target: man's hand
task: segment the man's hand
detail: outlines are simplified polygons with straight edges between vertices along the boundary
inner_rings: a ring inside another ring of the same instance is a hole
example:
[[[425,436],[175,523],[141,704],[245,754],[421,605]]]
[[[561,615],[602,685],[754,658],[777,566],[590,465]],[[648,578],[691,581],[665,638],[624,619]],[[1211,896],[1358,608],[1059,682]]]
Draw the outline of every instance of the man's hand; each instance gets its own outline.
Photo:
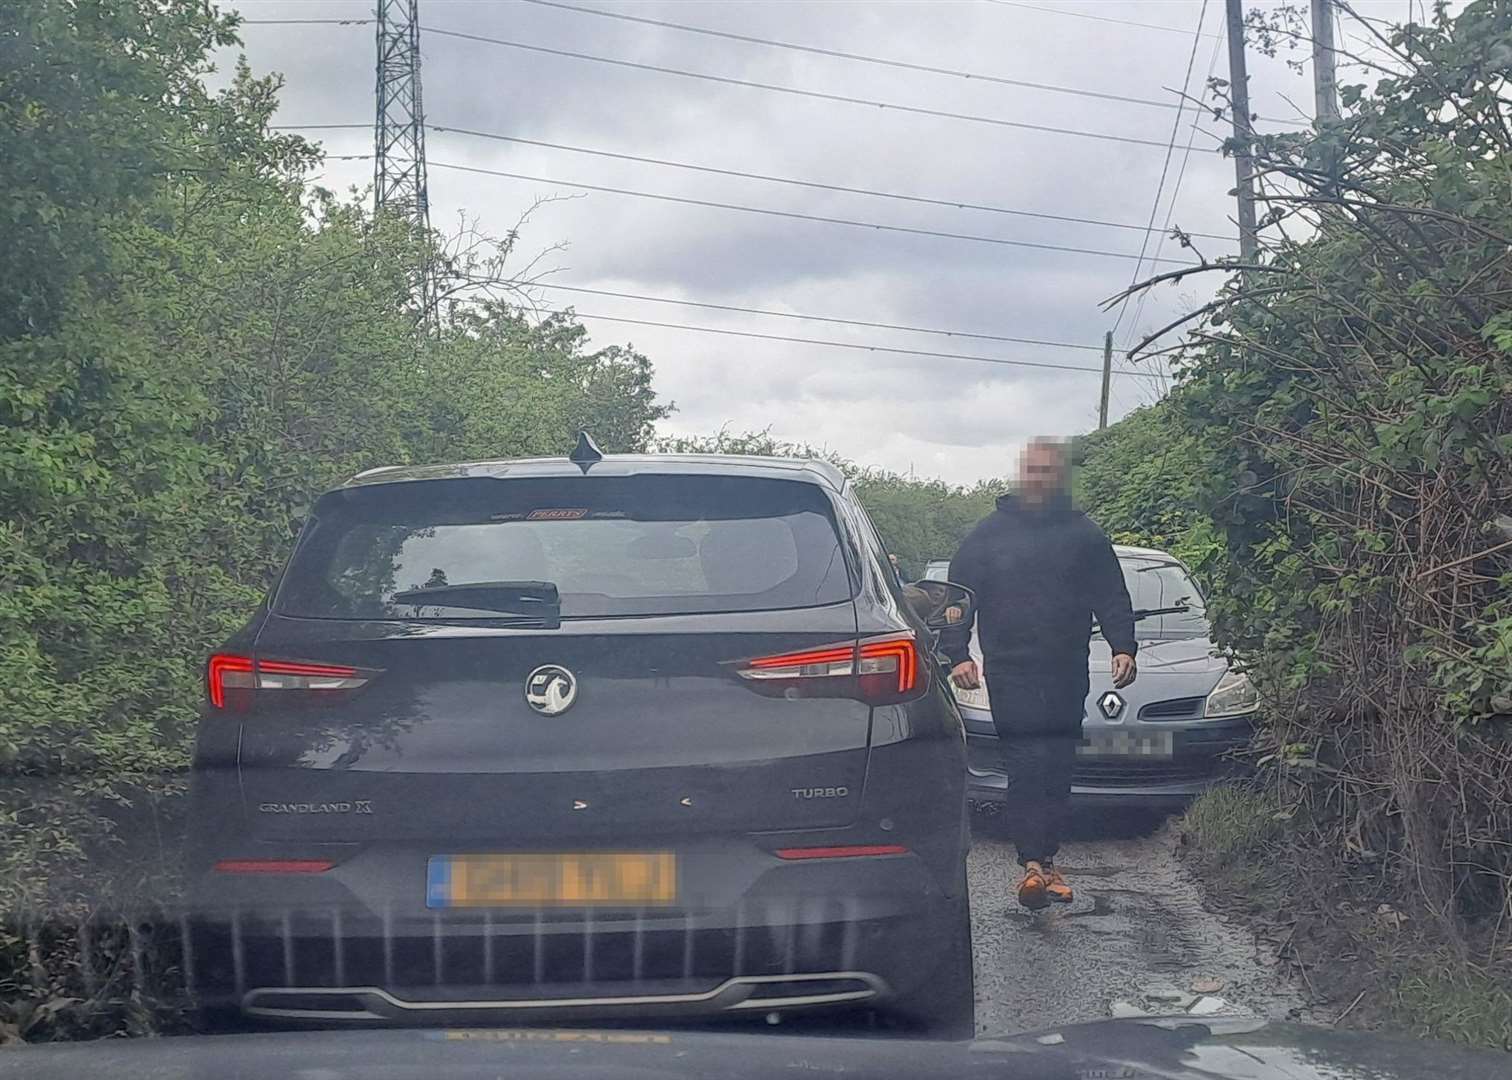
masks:
[[[1120,689],[1124,688],[1133,683],[1137,676],[1137,667],[1135,657],[1131,655],[1119,653],[1112,656],[1111,670],[1114,687]]]
[[[959,688],[968,690],[979,688],[981,684],[980,673],[977,663],[973,660],[967,660],[955,666],[951,672],[951,679]]]

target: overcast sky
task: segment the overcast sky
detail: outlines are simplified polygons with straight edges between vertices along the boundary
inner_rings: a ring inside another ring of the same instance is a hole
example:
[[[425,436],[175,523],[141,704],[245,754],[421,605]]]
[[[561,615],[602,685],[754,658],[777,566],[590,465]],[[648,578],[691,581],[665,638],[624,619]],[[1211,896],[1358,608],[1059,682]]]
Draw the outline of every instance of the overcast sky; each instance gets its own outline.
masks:
[[[1028,436],[1077,434],[1095,427],[1101,340],[1115,320],[1098,303],[1128,284],[1154,203],[1177,113],[1172,109],[898,69],[506,0],[421,0],[422,23],[431,27],[825,93],[1143,140],[1139,145],[813,99],[422,33],[424,102],[428,123],[691,164],[1138,226],[1111,228],[783,185],[433,131],[427,138],[432,225],[449,231],[462,211],[502,234],[537,197],[580,193],[570,181],[920,229],[1109,252],[1080,254],[796,220],[598,192],[541,206],[521,239],[522,257],[557,243],[549,282],[655,297],[1088,346],[1076,349],[848,326],[552,291],[540,292],[541,302],[594,314],[1092,369],[1067,371],[883,353],[585,320],[595,344],[630,343],[654,360],[659,395],[676,406],[667,433],[771,428],[777,437],[827,446],[863,463],[965,483],[1004,472]],[[1190,89],[1199,95],[1210,70],[1226,75],[1222,0],[1208,0],[1202,38],[1194,39],[1204,0],[967,0],[923,3],[664,0],[570,0],[581,6],[954,70],[1173,103],[1197,44]],[[372,123],[374,111],[374,26],[247,25],[241,32],[252,68],[286,77],[280,123]],[[1192,110],[1185,111],[1154,221],[1231,237],[1233,166],[1201,132],[1187,156]],[[1312,103],[1309,75],[1251,53],[1251,108],[1265,117],[1295,118]],[[1116,337],[1121,347],[1206,297],[1208,282],[1161,288],[1140,311],[1131,304]],[[228,4],[250,18],[370,17],[375,0],[244,0]],[[1159,395],[1159,381],[1119,372],[1111,384],[1114,419]],[[329,161],[320,182],[339,190],[371,183],[371,160]],[[330,155],[371,155],[370,131],[319,132]],[[1180,261],[1192,256],[1154,233],[1145,255]],[[1401,18],[1408,0],[1361,4],[1374,16]],[[458,171],[444,163],[546,178],[528,182]],[[1234,241],[1198,240],[1209,258],[1234,251]]]

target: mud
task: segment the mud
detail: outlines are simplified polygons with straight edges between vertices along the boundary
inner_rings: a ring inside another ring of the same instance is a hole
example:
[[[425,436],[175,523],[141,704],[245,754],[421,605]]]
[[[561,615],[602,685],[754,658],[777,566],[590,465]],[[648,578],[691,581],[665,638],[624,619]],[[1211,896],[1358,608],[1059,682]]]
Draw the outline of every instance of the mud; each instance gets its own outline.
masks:
[[[1261,960],[1253,937],[1247,930],[1204,908],[1196,883],[1173,853],[1176,841],[1167,824],[1136,835],[1095,818],[1079,818],[1073,838],[1062,847],[1057,863],[1077,892],[1074,904],[1031,913],[1016,905],[1017,870],[1013,848],[991,818],[977,818],[968,869],[972,900],[978,1032],[988,1034],[1022,1031],[1120,1015],[1183,1013],[1256,1015],[1270,1019],[1308,1019],[1301,993]]]

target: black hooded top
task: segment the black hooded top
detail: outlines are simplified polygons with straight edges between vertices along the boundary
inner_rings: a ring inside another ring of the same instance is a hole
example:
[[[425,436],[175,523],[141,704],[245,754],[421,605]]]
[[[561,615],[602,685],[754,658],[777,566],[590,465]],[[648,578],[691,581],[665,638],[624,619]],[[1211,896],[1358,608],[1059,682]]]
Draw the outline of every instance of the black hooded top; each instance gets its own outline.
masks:
[[[978,637],[987,672],[1086,674],[1091,625],[1094,616],[1114,653],[1137,653],[1132,605],[1120,567],[1108,538],[1100,528],[1063,498],[1033,508],[1010,495],[998,498],[996,511],[979,523],[961,545],[950,565],[949,579],[976,592]],[[939,645],[954,664],[969,660],[969,625],[944,632]]]

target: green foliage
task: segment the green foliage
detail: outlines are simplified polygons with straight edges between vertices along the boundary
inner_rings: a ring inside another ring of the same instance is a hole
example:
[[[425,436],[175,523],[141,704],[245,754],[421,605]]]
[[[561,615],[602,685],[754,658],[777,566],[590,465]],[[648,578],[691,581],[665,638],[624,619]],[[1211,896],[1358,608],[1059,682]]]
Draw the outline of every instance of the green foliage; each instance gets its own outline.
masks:
[[[858,496],[890,551],[897,555],[906,580],[921,577],[928,560],[950,558],[973,527],[993,510],[996,492],[991,484],[981,484],[968,488],[952,486],[938,480],[923,480],[875,470],[862,470],[852,477]]]
[[[1227,784],[1213,788],[1193,800],[1181,820],[1182,829],[1189,834],[1200,849],[1221,859],[1238,862],[1261,857],[1269,844],[1282,834],[1282,821],[1278,806],[1262,792],[1237,784]]]
[[[1197,569],[1215,555],[1217,547],[1210,521],[1195,507],[1196,477],[1204,464],[1202,440],[1179,427],[1165,401],[1135,411],[1107,428],[1079,438],[1074,453],[1073,493],[1076,500],[1115,542],[1151,547],[1172,552]]]
[[[279,83],[239,70],[227,91],[210,96],[200,82],[209,48],[230,41],[227,22],[203,6],[151,1],[40,0],[0,6],[0,176],[7,188],[0,300],[0,898],[9,911],[59,913],[91,891],[99,902],[120,902],[121,878],[100,875],[111,864],[137,878],[171,871],[173,802],[187,759],[207,649],[245,618],[274,577],[313,495],[363,468],[380,464],[565,452],[577,426],[591,427],[610,449],[642,449],[658,417],[648,360],[620,347],[587,352],[582,328],[561,317],[536,328],[501,303],[451,305],[434,333],[418,329],[408,306],[408,267],[437,255],[436,242],[306,184],[301,177],[320,157],[309,143],[268,132]]]
[[[1402,972],[1395,993],[1395,1011],[1402,1030],[1425,1037],[1512,1051],[1512,991],[1504,981],[1479,973],[1464,971],[1452,956],[1443,956],[1434,963],[1414,963],[1409,970]]]
[[[1262,251],[1263,269],[1228,281],[1220,309],[1193,334],[1169,412],[1178,429],[1201,448],[1201,467],[1192,471],[1195,510],[1210,521],[1221,549],[1205,560],[1217,637],[1297,707],[1273,715],[1276,742],[1314,745],[1320,844],[1385,852],[1386,866],[1437,912],[1455,911],[1471,921],[1444,923],[1456,935],[1512,911],[1512,862],[1501,839],[1512,833],[1512,757],[1503,723],[1512,688],[1507,629],[1512,552],[1491,526],[1512,499],[1512,268],[1506,257],[1512,241],[1512,115],[1502,91],[1512,46],[1512,6],[1502,0],[1477,0],[1452,19],[1440,8],[1433,24],[1388,34],[1391,73],[1346,95],[1351,112],[1339,128],[1259,139],[1255,148],[1260,169],[1275,181],[1261,194],[1271,218],[1288,224]]]
[[[7,256],[0,263],[0,341],[28,332],[50,333],[61,324],[65,292],[82,276],[96,283],[107,279],[109,253],[94,244],[100,228],[120,215],[143,211],[155,201],[163,175],[193,166],[193,128],[184,116],[203,97],[199,81],[209,49],[230,43],[230,20],[209,15],[202,7],[151,0],[80,0],[73,4],[38,1],[0,5],[0,181],[0,232]]]
[[[994,508],[995,485],[984,483],[968,488],[866,468],[824,449],[777,440],[767,431],[738,433],[720,432],[713,436],[664,438],[657,446],[665,452],[747,454],[828,460],[847,475],[889,551],[897,556],[905,579],[918,578],[929,560],[951,558],[965,535]]]

